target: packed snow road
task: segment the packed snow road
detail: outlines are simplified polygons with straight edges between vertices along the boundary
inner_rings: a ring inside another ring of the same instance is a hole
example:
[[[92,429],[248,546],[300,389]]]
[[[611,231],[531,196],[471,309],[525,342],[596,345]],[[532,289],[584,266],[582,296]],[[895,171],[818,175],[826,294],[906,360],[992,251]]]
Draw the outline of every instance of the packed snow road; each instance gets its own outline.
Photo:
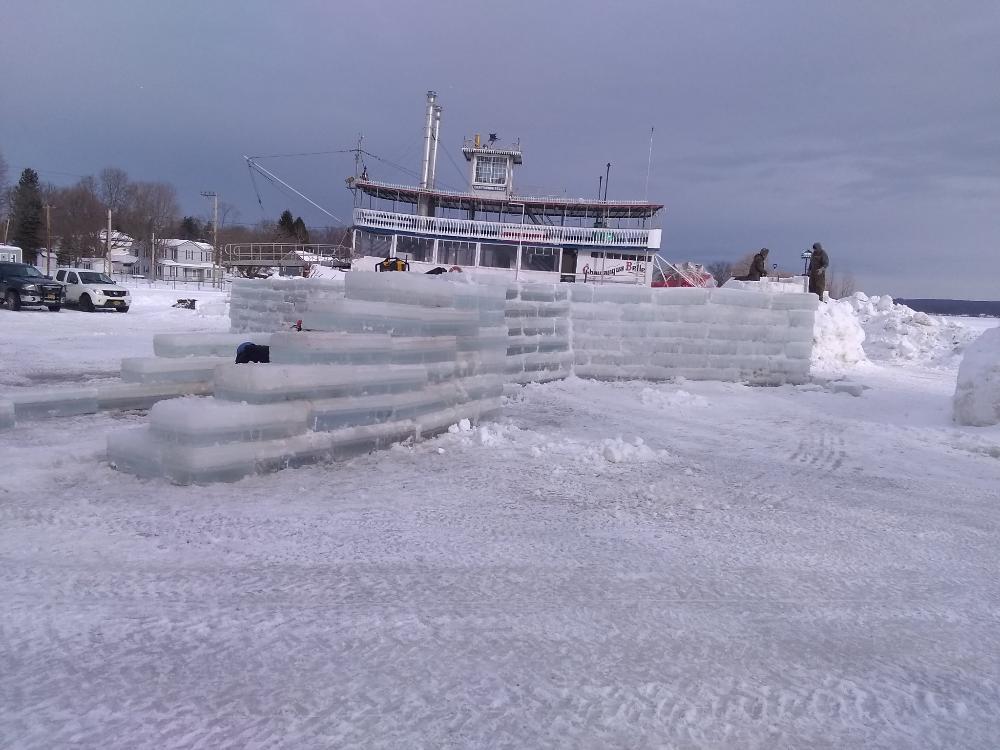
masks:
[[[336,465],[309,467],[212,487],[178,487],[116,473],[104,461],[104,431],[143,419],[137,414],[99,415],[28,424],[0,435],[0,599],[0,746],[14,748],[322,748],[371,747],[986,748],[1000,736],[1000,549],[1000,429],[953,428],[949,418],[955,371],[909,365],[861,367],[851,378],[867,388],[857,397],[820,385],[763,389],[716,383],[601,383],[578,380],[519,389],[510,398],[502,421]],[[115,359],[139,353],[139,330],[175,330],[183,319],[221,328],[222,322],[166,308],[143,322],[131,312],[100,323],[122,327],[108,346]],[[64,331],[61,358],[36,360],[33,351],[3,364],[5,379],[64,371],[83,354]],[[22,323],[3,316],[5,347]]]

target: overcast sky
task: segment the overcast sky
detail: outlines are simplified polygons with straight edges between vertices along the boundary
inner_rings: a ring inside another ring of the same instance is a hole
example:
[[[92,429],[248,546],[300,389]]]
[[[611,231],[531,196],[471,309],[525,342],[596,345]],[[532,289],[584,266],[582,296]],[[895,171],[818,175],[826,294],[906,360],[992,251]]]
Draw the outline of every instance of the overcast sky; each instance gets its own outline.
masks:
[[[251,224],[263,217],[242,156],[348,149],[363,132],[367,150],[418,171],[425,90],[437,89],[444,111],[437,175],[450,186],[463,187],[461,139],[478,131],[521,140],[525,155],[516,186],[522,192],[593,196],[606,162],[612,161],[609,198],[643,199],[650,128],[655,127],[649,198],[665,204],[663,254],[675,260],[734,260],[765,245],[782,268],[799,268],[799,252],[818,240],[825,244],[835,271],[852,273],[866,292],[1000,299],[1000,2],[920,0],[623,1],[385,2],[192,2],[0,0],[0,147],[15,177],[25,165],[38,169],[43,179],[62,185],[113,164],[137,179],[173,182],[186,212],[208,215],[202,190],[216,190]],[[343,179],[354,171],[350,156],[272,158],[262,163],[349,223],[351,200]],[[265,184],[260,189],[268,218],[288,207],[315,226],[334,221]],[[410,183],[411,176],[370,160],[370,175]]]

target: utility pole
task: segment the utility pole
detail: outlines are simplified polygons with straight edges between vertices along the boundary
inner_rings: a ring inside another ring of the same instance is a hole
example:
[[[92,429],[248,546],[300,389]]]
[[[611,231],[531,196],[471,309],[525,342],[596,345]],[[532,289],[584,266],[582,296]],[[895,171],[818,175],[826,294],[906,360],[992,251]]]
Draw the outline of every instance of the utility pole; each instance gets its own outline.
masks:
[[[106,241],[105,272],[110,275],[111,269],[110,251],[111,247],[112,217],[112,212],[109,208],[107,213],[108,219]]]
[[[221,285],[221,274],[218,269],[221,263],[221,257],[219,253],[218,240],[218,194],[214,191],[204,191],[200,193],[204,197],[212,197],[214,206],[213,214],[213,287],[217,280]]]
[[[47,204],[45,205],[46,212],[46,276],[50,275],[51,244],[50,217],[50,213],[51,205]]]
[[[153,284],[155,285],[156,277],[155,254],[155,232],[152,232],[150,250],[150,273],[152,277]]]
[[[648,191],[651,167],[651,161],[653,146],[653,140],[654,128],[651,127],[650,133],[646,180],[645,183],[644,200],[648,200]]]

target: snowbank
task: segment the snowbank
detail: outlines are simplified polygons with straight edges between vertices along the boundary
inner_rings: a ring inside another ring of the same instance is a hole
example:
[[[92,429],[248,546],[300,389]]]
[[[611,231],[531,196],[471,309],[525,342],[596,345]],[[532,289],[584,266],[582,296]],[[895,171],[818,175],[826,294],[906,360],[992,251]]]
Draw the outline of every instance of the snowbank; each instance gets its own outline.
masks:
[[[958,424],[974,426],[986,426],[1000,424],[1000,327],[988,330],[967,347],[959,369],[953,404],[953,418]]]
[[[835,300],[820,305],[815,316],[812,364],[814,369],[838,371],[855,366],[868,360],[863,344],[866,338],[866,333],[854,308],[848,302]]]
[[[851,297],[830,302],[830,306],[848,306],[856,315],[865,333],[864,350],[868,357],[874,360],[885,360],[922,361],[932,364],[954,366],[964,346],[975,338],[976,334],[959,322],[915,311],[904,305],[896,304],[889,295],[870,297],[860,292]]]

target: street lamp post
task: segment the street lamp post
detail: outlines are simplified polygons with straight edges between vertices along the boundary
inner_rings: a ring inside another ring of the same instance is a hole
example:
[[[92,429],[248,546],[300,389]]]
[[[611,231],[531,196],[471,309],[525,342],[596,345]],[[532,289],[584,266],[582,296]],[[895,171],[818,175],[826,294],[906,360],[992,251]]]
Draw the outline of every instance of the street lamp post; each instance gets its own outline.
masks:
[[[50,211],[52,207],[49,203],[45,205],[46,215],[46,276],[50,275],[50,263],[52,250],[51,245]]]

